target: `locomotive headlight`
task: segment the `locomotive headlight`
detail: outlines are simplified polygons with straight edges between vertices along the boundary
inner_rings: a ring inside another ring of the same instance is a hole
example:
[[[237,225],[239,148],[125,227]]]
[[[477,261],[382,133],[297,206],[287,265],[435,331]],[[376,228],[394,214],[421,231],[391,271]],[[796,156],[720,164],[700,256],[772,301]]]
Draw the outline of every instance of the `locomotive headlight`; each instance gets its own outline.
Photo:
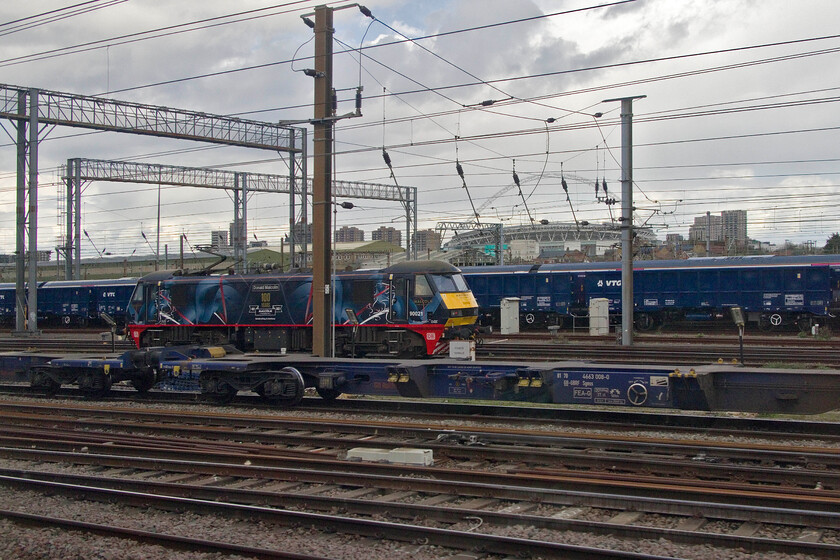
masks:
[[[478,306],[472,293],[470,292],[457,292],[453,293],[441,293],[441,299],[448,312],[448,317],[446,321],[446,327],[469,325],[473,324],[477,318],[477,310]]]

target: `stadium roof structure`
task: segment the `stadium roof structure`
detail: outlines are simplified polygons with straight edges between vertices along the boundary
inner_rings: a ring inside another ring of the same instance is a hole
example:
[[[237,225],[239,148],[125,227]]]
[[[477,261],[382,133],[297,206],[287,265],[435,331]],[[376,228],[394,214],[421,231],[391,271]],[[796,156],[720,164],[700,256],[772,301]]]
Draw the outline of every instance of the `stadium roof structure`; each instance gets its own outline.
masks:
[[[577,225],[573,223],[566,223],[556,222],[556,223],[510,226],[503,227],[504,242],[508,243],[514,240],[535,240],[542,246],[555,246],[562,243],[574,242],[587,243],[603,243],[620,242],[621,230],[618,225],[608,224],[597,224]],[[475,229],[457,233],[443,245],[446,250],[456,249],[480,248],[497,243],[498,227],[496,223],[486,229]],[[637,237],[637,241],[654,243],[657,237],[650,228],[640,227],[634,227],[633,231]]]

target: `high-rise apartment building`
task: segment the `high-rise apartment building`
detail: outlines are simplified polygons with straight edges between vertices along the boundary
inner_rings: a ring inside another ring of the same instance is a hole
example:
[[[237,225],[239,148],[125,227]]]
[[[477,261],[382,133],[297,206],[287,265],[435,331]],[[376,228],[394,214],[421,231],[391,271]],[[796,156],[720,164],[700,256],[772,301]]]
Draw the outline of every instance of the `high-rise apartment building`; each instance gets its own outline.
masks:
[[[343,226],[337,230],[335,234],[335,242],[359,242],[364,241],[365,235],[365,231],[353,226]]]
[[[433,229],[419,230],[415,236],[415,245],[418,253],[424,253],[428,251],[436,251],[440,249],[441,245],[441,234]]]
[[[401,231],[391,227],[381,226],[381,227],[373,231],[371,236],[372,240],[376,241],[380,240],[388,242],[394,245],[401,246]]]

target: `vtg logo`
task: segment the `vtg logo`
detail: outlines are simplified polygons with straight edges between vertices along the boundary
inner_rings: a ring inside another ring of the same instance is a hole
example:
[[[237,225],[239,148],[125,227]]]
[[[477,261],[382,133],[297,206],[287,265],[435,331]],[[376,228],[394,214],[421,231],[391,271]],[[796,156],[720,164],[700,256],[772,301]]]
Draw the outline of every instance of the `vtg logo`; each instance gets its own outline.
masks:
[[[598,280],[597,282],[597,286],[600,287],[604,287],[605,285],[608,287],[620,287],[621,285],[621,280]]]

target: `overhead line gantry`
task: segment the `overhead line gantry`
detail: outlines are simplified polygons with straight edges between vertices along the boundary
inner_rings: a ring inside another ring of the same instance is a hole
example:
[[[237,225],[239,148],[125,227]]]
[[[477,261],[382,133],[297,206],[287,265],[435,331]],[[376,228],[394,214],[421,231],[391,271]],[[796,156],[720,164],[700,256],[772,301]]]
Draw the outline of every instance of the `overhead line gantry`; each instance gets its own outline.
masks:
[[[221,169],[177,166],[114,160],[74,158],[68,161],[62,177],[66,184],[67,214],[66,218],[65,275],[67,279],[80,278],[81,216],[80,212],[82,184],[86,181],[102,181],[145,184],[155,184],[222,189],[234,192],[234,249],[234,256],[240,270],[245,270],[247,262],[247,200],[251,193],[289,193],[292,209],[298,194],[293,178],[282,175],[230,171]],[[416,245],[411,242],[417,234],[417,186],[398,186],[337,180],[332,182],[333,196],[356,200],[362,199],[399,202],[406,211],[407,259],[416,258]],[[307,262],[307,245],[305,239],[290,251],[292,266],[306,267]],[[294,234],[295,224],[290,222],[290,238]],[[308,198],[304,181],[303,198]]]
[[[0,118],[11,120],[17,134],[12,137],[17,146],[16,269],[16,334],[37,334],[37,290],[25,291],[27,251],[29,268],[28,281],[30,286],[37,286],[37,225],[38,157],[39,137],[46,126],[63,126],[203,142],[284,152],[289,155],[289,178],[294,182],[296,177],[305,177],[305,130],[282,124],[256,121],[160,106],[147,105],[94,96],[87,96],[16,86],[0,85]]]

